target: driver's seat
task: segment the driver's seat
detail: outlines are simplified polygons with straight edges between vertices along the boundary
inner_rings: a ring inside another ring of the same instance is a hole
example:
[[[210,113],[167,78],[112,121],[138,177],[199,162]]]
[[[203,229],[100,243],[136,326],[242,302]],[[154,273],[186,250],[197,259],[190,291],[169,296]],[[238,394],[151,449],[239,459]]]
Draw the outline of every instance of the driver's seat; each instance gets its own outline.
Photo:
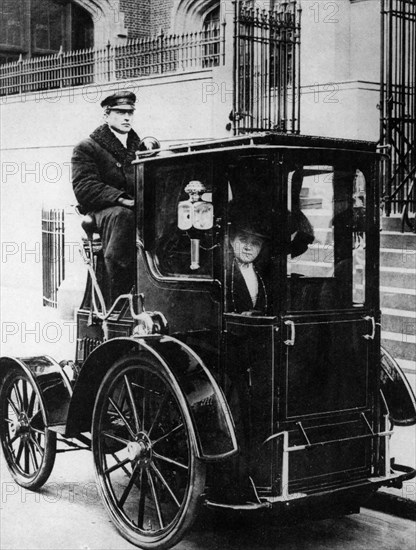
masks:
[[[86,236],[82,238],[83,256],[91,265],[96,277],[92,277],[89,273],[89,280],[84,298],[83,306],[89,308],[91,304],[91,294],[93,285],[93,278],[100,289],[107,305],[109,300],[107,293],[108,287],[103,255],[102,239],[99,233],[94,213],[81,214],[78,208],[75,209],[81,218],[81,226]]]
[[[93,240],[94,233],[98,233],[95,217],[93,213],[87,213],[89,214],[82,215],[81,227],[85,232],[87,236],[88,240]]]
[[[83,238],[84,249],[89,258],[92,252],[95,257],[102,252],[102,245],[101,236],[99,235],[95,217],[93,213],[89,213],[85,215],[82,215],[81,226],[85,233],[87,238]],[[96,268],[96,263],[94,260],[94,268]]]

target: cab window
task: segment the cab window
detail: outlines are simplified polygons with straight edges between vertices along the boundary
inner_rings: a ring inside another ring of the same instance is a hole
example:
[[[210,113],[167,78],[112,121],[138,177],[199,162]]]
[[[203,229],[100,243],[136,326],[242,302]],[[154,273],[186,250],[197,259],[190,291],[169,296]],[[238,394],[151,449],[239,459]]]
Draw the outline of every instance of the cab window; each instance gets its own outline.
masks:
[[[289,284],[288,303],[288,310],[325,310],[363,306],[365,297],[366,205],[366,183],[364,175],[359,169],[342,169],[329,165],[307,165],[298,167],[288,173],[288,239],[290,243],[290,253],[288,257],[287,271]]]
[[[270,314],[272,306],[270,251],[273,238],[273,206],[275,186],[274,187],[270,155],[252,155],[245,157],[239,157],[234,165],[230,163],[228,170],[228,197],[225,215],[227,226],[224,251],[225,255],[225,282],[226,294],[225,298],[226,312],[254,316],[262,316]]]
[[[146,181],[144,193],[146,209],[144,234],[145,248],[150,254],[154,268],[160,276],[179,278],[191,278],[211,279],[213,275],[213,253],[214,249],[213,232],[213,189],[212,164],[209,160],[193,162],[181,160],[181,161],[161,163],[146,168]]]

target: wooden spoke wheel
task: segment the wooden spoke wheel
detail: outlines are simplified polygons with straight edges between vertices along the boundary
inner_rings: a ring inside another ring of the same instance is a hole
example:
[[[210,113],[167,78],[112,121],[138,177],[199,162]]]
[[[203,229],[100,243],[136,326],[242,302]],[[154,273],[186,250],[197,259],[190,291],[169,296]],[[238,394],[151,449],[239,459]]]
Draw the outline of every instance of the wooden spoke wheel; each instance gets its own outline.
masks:
[[[37,387],[23,370],[13,369],[6,374],[0,389],[0,437],[3,453],[10,472],[15,481],[21,486],[32,490],[41,487],[48,479],[54,464],[56,453],[56,434],[48,430],[46,426],[46,416],[41,396]]]
[[[116,527],[125,538],[144,549],[164,549],[176,544],[190,527],[195,517],[205,485],[205,465],[195,456],[195,434],[182,392],[174,378],[148,356],[136,355],[119,361],[112,366],[103,381],[98,392],[93,415],[92,442],[96,474],[102,498]]]

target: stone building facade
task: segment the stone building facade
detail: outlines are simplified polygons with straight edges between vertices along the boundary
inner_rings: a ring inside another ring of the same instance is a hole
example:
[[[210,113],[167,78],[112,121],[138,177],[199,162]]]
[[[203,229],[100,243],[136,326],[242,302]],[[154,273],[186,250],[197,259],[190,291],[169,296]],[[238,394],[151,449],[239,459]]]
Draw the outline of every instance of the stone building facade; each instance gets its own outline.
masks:
[[[234,1],[226,0],[78,0],[70,3],[86,13],[93,25],[92,40],[97,59],[108,46],[124,45],[137,39],[149,40],[163,33],[173,45],[183,33],[203,32],[204,27],[219,29],[208,48],[197,41],[186,47],[174,48],[173,65],[158,62],[159,71],[140,72],[141,67],[131,70],[129,63],[135,63],[134,54],[108,76],[105,72],[108,60],[100,65],[93,60],[87,68],[91,78],[80,86],[74,77],[73,86],[56,81],[49,87],[42,82],[30,91],[19,91],[15,76],[13,93],[0,95],[2,146],[1,158],[2,244],[1,280],[4,287],[13,289],[28,288],[42,299],[46,268],[42,263],[42,211],[54,209],[65,213],[65,284],[76,308],[83,289],[85,269],[74,250],[80,234],[79,223],[73,208],[75,201],[71,185],[70,160],[73,146],[101,123],[100,99],[120,88],[132,89],[138,96],[135,128],[140,136],[154,135],[164,144],[233,136],[232,114],[235,109],[236,76],[234,63],[236,54]],[[304,134],[378,141],[380,134],[380,63],[381,59],[380,26],[380,0],[299,0],[297,6],[301,7],[299,113],[300,131]],[[0,43],[0,55],[26,54],[24,48],[16,46],[19,36],[14,17],[22,11],[10,11],[12,4],[23,7],[41,0],[2,0],[2,30],[1,37],[10,37],[11,44]],[[268,10],[282,4],[276,0],[253,0],[245,3],[255,10]],[[258,80],[262,67],[254,67],[250,75]],[[39,35],[39,41],[48,35],[44,24]],[[32,25],[21,29],[36,29],[37,22],[32,20]],[[46,75],[60,72],[55,69]],[[104,65],[104,73],[97,76]],[[46,5],[53,0],[42,0]]]

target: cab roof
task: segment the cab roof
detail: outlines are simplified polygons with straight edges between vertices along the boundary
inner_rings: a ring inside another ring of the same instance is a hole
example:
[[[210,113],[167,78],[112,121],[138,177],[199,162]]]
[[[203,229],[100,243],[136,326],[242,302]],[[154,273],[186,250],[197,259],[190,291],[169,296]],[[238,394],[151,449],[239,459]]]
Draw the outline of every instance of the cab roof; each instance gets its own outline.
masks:
[[[263,132],[265,133],[248,134],[240,136],[234,137],[210,140],[198,141],[172,145],[165,149],[161,149],[150,151],[136,152],[136,161],[140,162],[174,156],[218,151],[251,149],[262,148],[277,148],[288,149],[292,148],[311,149],[320,149],[370,153],[377,153],[377,146],[376,142],[338,138],[334,138],[291,134],[272,132]]]

